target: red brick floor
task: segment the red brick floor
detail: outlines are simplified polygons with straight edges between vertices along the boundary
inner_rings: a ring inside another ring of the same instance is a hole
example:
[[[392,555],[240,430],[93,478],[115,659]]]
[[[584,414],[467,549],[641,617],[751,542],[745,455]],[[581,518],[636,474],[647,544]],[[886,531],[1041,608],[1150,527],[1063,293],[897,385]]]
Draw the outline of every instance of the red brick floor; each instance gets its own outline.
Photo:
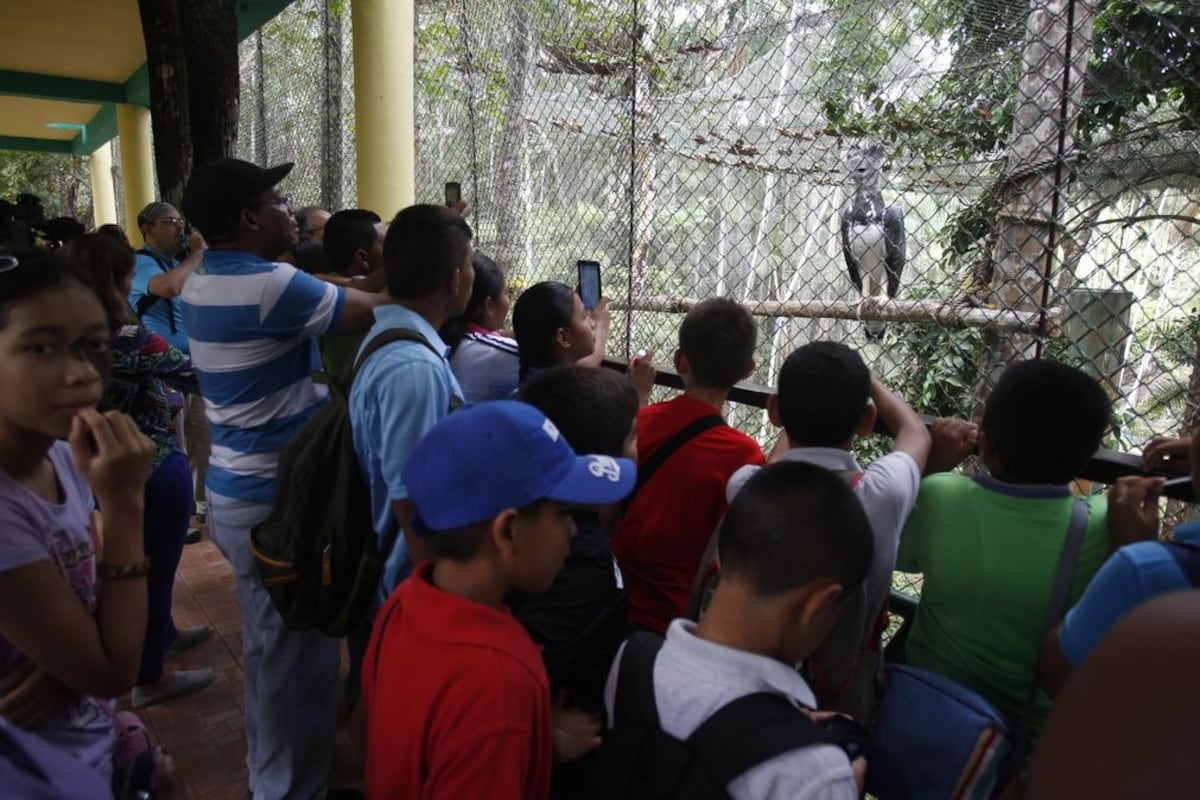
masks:
[[[243,673],[241,665],[241,614],[237,601],[233,570],[209,540],[185,548],[176,580],[174,596],[174,617],[178,627],[209,625],[215,633],[208,641],[174,658],[167,666],[186,670],[210,666],[218,672],[214,683],[199,693],[138,711],[159,744],[169,752],[197,798],[221,800],[246,798],[247,791],[243,718]]]

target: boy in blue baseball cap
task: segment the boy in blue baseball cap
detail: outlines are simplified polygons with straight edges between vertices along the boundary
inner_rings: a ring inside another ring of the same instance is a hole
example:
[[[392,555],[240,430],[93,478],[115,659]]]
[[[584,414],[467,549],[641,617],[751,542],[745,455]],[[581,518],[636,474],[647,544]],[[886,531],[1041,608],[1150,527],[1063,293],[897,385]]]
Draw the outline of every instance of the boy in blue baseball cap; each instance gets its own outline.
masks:
[[[552,423],[533,406],[513,401],[497,401],[458,410],[431,429],[420,441],[402,470],[416,512],[415,529],[429,539],[434,556],[398,587],[378,614],[363,670],[367,717],[367,791],[369,797],[444,797],[548,798],[553,751],[549,684],[539,651],[503,603],[510,590],[535,593],[547,589],[565,560],[575,529],[570,508],[618,503],[632,490],[637,473],[632,461],[597,455],[578,456]]]

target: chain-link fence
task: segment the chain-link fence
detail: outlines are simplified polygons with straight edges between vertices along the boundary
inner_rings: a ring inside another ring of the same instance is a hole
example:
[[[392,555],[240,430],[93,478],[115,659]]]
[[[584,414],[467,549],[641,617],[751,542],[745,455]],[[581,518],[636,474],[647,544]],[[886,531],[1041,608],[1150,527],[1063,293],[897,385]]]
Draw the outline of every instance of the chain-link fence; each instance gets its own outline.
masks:
[[[573,282],[576,259],[599,259],[615,313],[609,352],[626,355],[646,347],[668,355],[675,345],[681,310],[710,295],[736,296],[757,313],[762,332],[755,380],[770,386],[785,355],[804,341],[827,337],[855,345],[878,374],[923,413],[974,416],[997,371],[1015,358],[1047,356],[1082,365],[1107,385],[1119,411],[1111,446],[1136,450],[1150,435],[1175,433],[1196,417],[1199,279],[1195,270],[1200,203],[1200,157],[1194,133],[1200,100],[1200,12],[1189,4],[1023,0],[829,0],[816,4],[794,0],[428,0],[417,3],[417,198],[440,203],[444,182],[460,181],[471,205],[479,246],[507,267],[515,288],[548,278]],[[336,207],[353,204],[353,117],[349,15],[342,3],[301,0],[243,45],[242,154],[262,161],[297,160],[296,200]],[[761,412],[741,407],[733,419],[750,432],[769,437]]]
[[[1045,0],[1034,3],[978,0],[897,4],[870,0],[824,2],[506,2],[419,3],[419,196],[436,199],[445,180],[462,180],[474,207],[480,243],[523,283],[552,278],[571,281],[576,258],[595,258],[605,265],[605,293],[614,299],[616,350],[673,349],[681,310],[710,295],[731,295],[748,303],[763,320],[757,379],[770,385],[782,358],[800,343],[826,337],[856,344],[872,367],[923,412],[972,416],[1000,366],[1020,357],[1049,356],[1084,365],[1109,386],[1120,414],[1113,444],[1121,449],[1181,428],[1194,412],[1197,277],[1193,270],[1200,159],[1194,140],[1198,92],[1196,15],[1180,6]],[[760,415],[742,413],[740,423],[755,430]]]
[[[239,117],[238,156],[262,164],[293,161],[296,165],[286,185],[296,207],[314,205],[333,210],[352,206],[355,194],[354,100],[353,85],[351,19],[347,2],[334,0],[299,0],[242,42],[240,47],[241,91]]]

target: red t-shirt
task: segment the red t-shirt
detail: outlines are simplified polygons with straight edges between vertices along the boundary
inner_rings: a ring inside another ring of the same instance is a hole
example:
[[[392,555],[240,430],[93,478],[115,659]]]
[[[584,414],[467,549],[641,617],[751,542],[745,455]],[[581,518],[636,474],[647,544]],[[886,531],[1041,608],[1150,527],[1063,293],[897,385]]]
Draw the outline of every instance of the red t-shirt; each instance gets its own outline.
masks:
[[[727,426],[713,427],[686,443],[667,460],[637,494],[626,513],[619,533],[613,540],[613,550],[630,592],[629,623],[664,634],[671,620],[684,614],[695,575],[710,535],[726,509],[725,486],[731,474],[743,465],[765,463],[759,444],[745,434]],[[683,395],[666,402],[647,406],[639,411],[637,424],[639,463],[644,464],[669,438],[697,419],[715,413],[711,406]]]
[[[367,794],[369,798],[453,799],[484,797],[500,800],[542,800],[549,797],[552,756],[550,689],[541,656],[525,630],[506,609],[494,609],[439,589],[431,583],[432,563],[424,563],[398,588],[378,614],[362,670],[367,719]]]

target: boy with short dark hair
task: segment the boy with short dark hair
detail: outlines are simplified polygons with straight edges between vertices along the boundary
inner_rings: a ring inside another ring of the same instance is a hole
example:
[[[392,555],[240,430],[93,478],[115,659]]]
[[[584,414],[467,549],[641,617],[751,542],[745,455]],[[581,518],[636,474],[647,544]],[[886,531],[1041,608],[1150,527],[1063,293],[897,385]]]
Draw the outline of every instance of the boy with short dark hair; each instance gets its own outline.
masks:
[[[746,464],[762,464],[765,460],[756,441],[725,424],[722,415],[731,388],[753,372],[756,326],[748,311],[733,299],[715,298],[700,303],[686,315],[680,329],[680,345],[674,355],[674,366],[684,382],[684,393],[672,400],[644,407],[638,414],[639,467],[643,472],[670,447],[675,450],[640,487],[629,505],[613,548],[630,590],[630,625],[662,633],[673,618],[684,615],[695,576],[707,542],[726,508],[725,485],[734,471]]]
[[[818,340],[798,348],[785,361],[779,373],[778,392],[766,401],[770,421],[783,427],[790,446],[781,460],[812,463],[838,473],[852,486],[870,522],[876,545],[863,600],[844,617],[838,633],[850,637],[833,652],[825,651],[812,670],[814,687],[825,705],[867,720],[873,711],[878,635],[876,623],[887,599],[901,530],[915,503],[920,480],[930,449],[930,436],[920,417],[902,400],[874,378],[856,350],[839,343]],[[850,450],[856,439],[872,433],[879,418],[895,436],[893,451],[862,468]],[[757,467],[745,467],[730,480],[731,497]]]
[[[572,512],[577,528],[566,562],[549,589],[537,594],[510,597],[510,607],[541,649],[553,692],[566,689],[570,705],[597,712],[603,704],[603,688],[608,669],[625,634],[628,594],[612,553],[610,535],[620,509],[616,506],[602,509],[578,509]],[[521,388],[520,399],[546,414],[578,454],[593,453],[636,460],[637,393],[628,377],[609,369],[572,366],[541,370]]]
[[[367,789],[369,798],[432,797],[547,798],[553,747],[549,686],[539,652],[503,603],[510,591],[539,592],[549,587],[564,561],[575,532],[570,506],[616,503],[633,487],[633,462],[604,456],[577,456],[552,422],[531,406],[513,401],[497,401],[460,410],[434,426],[413,450],[402,475],[417,514],[410,524],[428,543],[434,556],[398,587],[378,614],[364,666],[364,689],[367,712]]]
[[[700,623],[680,619],[672,622],[651,669],[654,702],[660,731],[682,742],[729,704],[762,691],[783,698],[797,715],[817,705],[812,690],[794,667],[813,652],[836,623],[844,598],[862,583],[872,563],[872,533],[862,507],[842,478],[829,471],[807,463],[778,463],[767,466],[749,479],[729,508],[721,526],[718,549],[722,578]],[[735,800],[792,800],[796,798],[855,799],[860,795],[862,761],[853,765],[835,736],[817,733],[812,744],[781,752],[748,768],[723,787]],[[612,667],[605,697],[615,737],[628,723],[619,712],[629,698],[619,696],[620,687],[632,686],[622,672],[628,644]],[[604,744],[596,757],[601,773],[629,761]],[[745,731],[745,740],[753,740],[757,731]]]
[[[1037,665],[1048,603],[1074,502],[1070,485],[1097,449],[1110,420],[1111,402],[1098,382],[1078,369],[1050,361],[1032,360],[1007,367],[987,400],[978,435],[978,450],[990,474],[971,477],[949,473],[931,475],[922,482],[917,505],[904,530],[896,566],[900,571],[924,573],[923,592],[906,648],[907,664],[934,670],[980,693],[1011,719],[1020,719]],[[1069,602],[1075,602],[1108,553],[1109,539],[1106,498],[1100,494],[1083,498],[1090,508],[1088,527],[1073,574]],[[1050,706],[1043,695],[1034,713],[1034,730],[1038,729]]]

